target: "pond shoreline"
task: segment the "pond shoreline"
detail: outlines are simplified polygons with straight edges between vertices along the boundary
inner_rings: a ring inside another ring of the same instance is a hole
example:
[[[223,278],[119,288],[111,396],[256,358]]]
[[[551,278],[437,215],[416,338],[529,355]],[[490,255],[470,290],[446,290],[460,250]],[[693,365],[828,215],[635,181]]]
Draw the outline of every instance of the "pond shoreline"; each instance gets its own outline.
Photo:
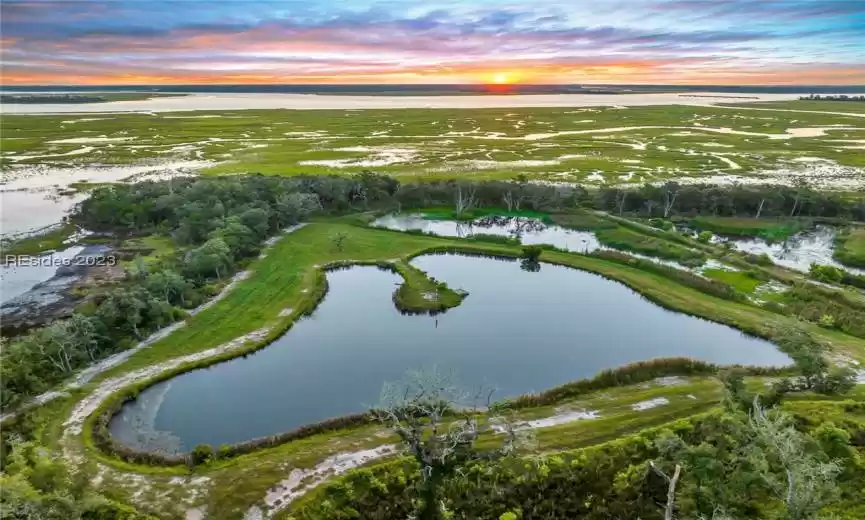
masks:
[[[299,306],[282,325],[265,331],[253,344],[245,345],[240,348],[217,352],[215,356],[198,359],[193,363],[181,365],[115,393],[100,405],[88,419],[85,429],[90,432],[89,437],[100,451],[117,456],[128,462],[167,465],[180,465],[189,464],[186,455],[162,455],[136,449],[121,443],[110,434],[109,427],[111,420],[120,413],[124,405],[146,389],[187,372],[197,370],[240,357],[265,348],[288,333],[300,318],[315,311],[318,305],[326,297],[328,282],[324,274],[329,271],[359,265],[381,266],[381,262],[372,261],[362,262],[341,261],[318,267],[318,286],[308,293],[304,304]],[[368,424],[374,420],[367,411],[336,417],[304,425],[285,432],[231,444],[221,453],[225,457],[230,457],[280,445],[287,442],[338,429]],[[718,365],[687,359],[658,360],[663,369],[657,371],[653,369],[651,378],[676,375],[690,375],[696,373],[715,373],[719,370]],[[487,254],[476,248],[462,250],[457,246],[448,248],[430,248],[411,255],[405,261],[422,255],[449,254],[461,254],[469,256],[488,256],[514,261],[519,255],[491,251]],[[580,388],[580,379],[543,392],[510,399],[516,402],[528,403],[541,399],[543,395],[560,395],[564,388]],[[587,271],[591,274],[622,284],[653,304],[657,304],[629,284],[602,274]],[[761,367],[749,367],[749,373],[764,375],[786,370]],[[663,304],[659,306],[683,315],[688,313],[678,309],[672,309]],[[633,362],[622,369],[627,373],[631,366],[641,366],[640,362]],[[603,374],[617,370],[607,370],[596,376],[602,378],[610,376]],[[570,269],[575,267],[544,260],[548,263],[557,264]],[[672,367],[662,367],[667,362],[671,363]]]

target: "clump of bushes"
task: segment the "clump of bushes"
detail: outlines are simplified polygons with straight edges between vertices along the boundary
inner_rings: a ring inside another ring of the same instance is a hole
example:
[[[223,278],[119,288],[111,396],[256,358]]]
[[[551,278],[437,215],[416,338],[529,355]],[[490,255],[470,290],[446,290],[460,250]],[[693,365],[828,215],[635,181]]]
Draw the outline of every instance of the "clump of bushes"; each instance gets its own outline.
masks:
[[[787,311],[796,315],[805,320],[832,328],[860,338],[865,338],[865,305],[852,300],[841,293],[810,284],[802,284],[795,285],[782,294],[782,300],[786,307]]]
[[[809,268],[809,278],[826,283],[840,283],[844,276],[844,271],[834,266],[828,265],[823,265],[812,263]]]
[[[523,246],[522,251],[522,258],[536,263],[539,259],[543,251],[543,247],[538,245],[531,245],[527,246]]]

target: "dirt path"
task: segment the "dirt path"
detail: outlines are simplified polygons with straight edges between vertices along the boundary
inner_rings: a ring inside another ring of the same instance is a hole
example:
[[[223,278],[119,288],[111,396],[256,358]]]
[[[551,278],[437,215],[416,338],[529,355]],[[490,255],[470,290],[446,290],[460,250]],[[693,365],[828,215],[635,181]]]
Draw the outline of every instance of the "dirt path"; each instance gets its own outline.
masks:
[[[149,347],[179,329],[185,326],[187,322],[183,320],[157,331],[134,347],[108,357],[76,374],[62,389],[49,391],[32,398],[18,409],[40,405],[62,396],[68,395],[65,391],[79,388],[97,376],[121,364],[138,352]],[[135,378],[136,374],[147,371],[144,380],[160,372],[174,368],[180,364],[213,356],[238,347],[262,331],[268,329],[260,329],[226,344],[206,351],[175,359],[126,375],[132,379],[125,383],[120,381],[120,385],[110,391],[112,392],[142,378]],[[250,276],[250,271],[242,271],[235,274],[227,285],[212,299],[189,311],[189,315],[193,316],[211,307],[224,298],[241,282]],[[264,258],[272,246],[282,237],[304,227],[305,222],[286,229],[282,233],[267,240],[259,258]],[[14,416],[19,410],[15,410],[0,416],[0,423]],[[251,336],[237,344],[233,343],[247,337]],[[121,380],[122,376],[108,381]]]

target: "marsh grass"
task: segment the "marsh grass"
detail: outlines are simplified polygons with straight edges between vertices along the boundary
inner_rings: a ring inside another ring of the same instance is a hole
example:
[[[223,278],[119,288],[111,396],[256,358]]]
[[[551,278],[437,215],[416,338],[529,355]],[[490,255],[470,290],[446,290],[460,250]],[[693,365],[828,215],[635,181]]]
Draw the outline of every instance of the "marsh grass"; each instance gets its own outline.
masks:
[[[65,224],[48,230],[44,233],[15,240],[4,240],[0,245],[2,252],[0,255],[0,262],[5,265],[7,255],[18,256],[33,256],[60,249],[64,247],[64,242],[76,231],[76,227],[72,224]]]
[[[812,227],[812,222],[799,219],[795,220],[789,219],[759,219],[736,217],[696,217],[689,222],[694,229],[710,231],[722,235],[741,237],[759,237],[771,242],[781,241],[803,230]]]
[[[722,269],[706,269],[702,271],[703,275],[713,279],[718,280],[732,287],[741,293],[750,294],[754,293],[755,289],[765,281],[751,275],[749,272],[737,271],[733,271]]]
[[[841,263],[853,267],[865,268],[865,227],[857,227],[838,234],[835,241],[835,247],[834,258]]]
[[[689,266],[702,265],[707,258],[703,253],[675,244],[663,239],[642,234],[624,227],[598,229],[595,233],[600,242],[607,246],[627,251],[631,251],[668,260],[673,260]]]

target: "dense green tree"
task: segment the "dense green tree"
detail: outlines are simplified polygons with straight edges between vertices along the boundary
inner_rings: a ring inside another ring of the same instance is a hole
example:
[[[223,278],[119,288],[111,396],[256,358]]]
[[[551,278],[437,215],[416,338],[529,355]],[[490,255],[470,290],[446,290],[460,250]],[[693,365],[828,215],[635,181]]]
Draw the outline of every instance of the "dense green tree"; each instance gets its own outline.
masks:
[[[221,278],[231,264],[232,260],[230,247],[220,238],[212,238],[201,246],[191,250],[186,256],[185,263],[187,272],[193,277],[200,279],[204,279],[213,276]]]

